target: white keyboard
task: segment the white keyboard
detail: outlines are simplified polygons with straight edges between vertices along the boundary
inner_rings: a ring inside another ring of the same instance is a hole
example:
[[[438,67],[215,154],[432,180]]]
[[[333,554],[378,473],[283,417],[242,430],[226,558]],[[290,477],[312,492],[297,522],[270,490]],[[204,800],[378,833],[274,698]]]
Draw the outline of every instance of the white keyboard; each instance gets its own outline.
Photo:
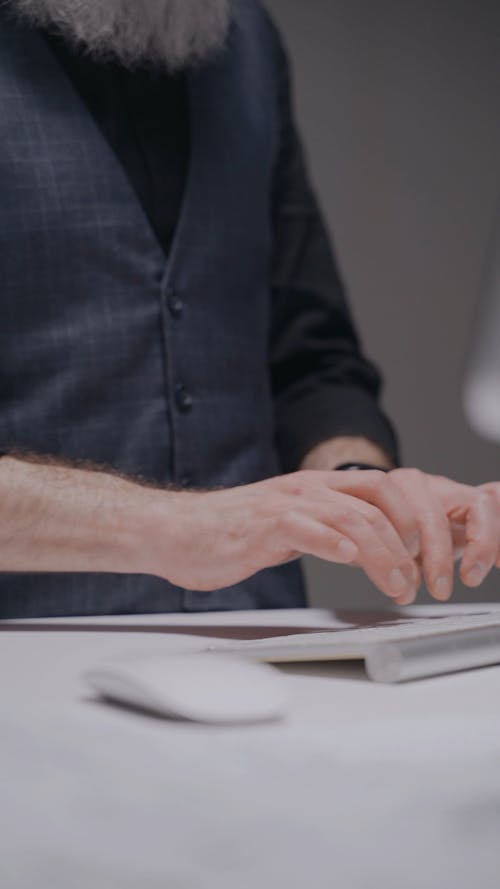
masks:
[[[376,681],[390,682],[401,681],[500,663],[500,612],[481,611],[473,614],[469,613],[437,616],[432,618],[402,617],[369,625],[343,624],[323,631],[244,641],[224,640],[209,643],[208,650],[231,652],[273,663],[359,659],[364,659],[369,676]]]

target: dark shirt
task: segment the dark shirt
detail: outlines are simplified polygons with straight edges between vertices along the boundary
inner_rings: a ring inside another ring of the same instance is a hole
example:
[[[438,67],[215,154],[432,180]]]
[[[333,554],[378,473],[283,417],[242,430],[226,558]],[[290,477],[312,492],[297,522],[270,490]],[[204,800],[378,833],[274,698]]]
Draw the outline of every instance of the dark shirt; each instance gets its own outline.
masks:
[[[302,149],[293,118],[288,61],[276,32],[279,52],[279,96],[280,140],[271,199],[274,224],[274,246],[272,272],[272,321],[270,360],[276,416],[277,442],[285,470],[295,469],[310,449],[320,442],[339,435],[363,436],[377,444],[391,457],[396,458],[396,444],[391,427],[377,405],[380,379],[374,367],[362,354],[345,299],[324,223],[309,181]],[[189,100],[186,76],[143,70],[129,71],[117,64],[97,62],[67,46],[61,39],[51,36],[46,38],[123,166],[163,250],[168,254],[179,216],[189,165]]]

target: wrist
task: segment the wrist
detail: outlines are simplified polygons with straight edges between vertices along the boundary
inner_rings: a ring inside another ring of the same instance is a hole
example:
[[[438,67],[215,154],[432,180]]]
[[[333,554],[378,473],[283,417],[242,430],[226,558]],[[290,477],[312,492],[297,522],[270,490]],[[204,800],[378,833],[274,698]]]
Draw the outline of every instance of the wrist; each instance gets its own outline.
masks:
[[[147,574],[170,580],[175,574],[176,555],[179,551],[180,541],[180,532],[185,499],[194,495],[184,491],[180,492],[134,486],[138,489],[134,492],[135,506],[126,528],[123,538],[126,554],[127,573],[140,574]]]
[[[304,458],[301,468],[308,469],[327,471],[346,464],[366,464],[387,471],[394,468],[392,462],[379,446],[361,437],[345,437],[332,438],[319,444]]]

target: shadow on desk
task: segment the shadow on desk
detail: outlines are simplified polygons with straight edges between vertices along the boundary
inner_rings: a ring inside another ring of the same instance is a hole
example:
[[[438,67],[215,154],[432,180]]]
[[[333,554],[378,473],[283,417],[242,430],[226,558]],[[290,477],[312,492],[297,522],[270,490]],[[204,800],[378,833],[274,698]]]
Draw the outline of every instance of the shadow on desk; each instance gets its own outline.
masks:
[[[288,675],[308,677],[316,679],[321,678],[338,679],[354,681],[368,681],[364,660],[360,659],[355,660],[285,663],[273,664],[283,673]]]
[[[188,624],[184,625],[176,624],[128,624],[119,625],[111,623],[65,623],[61,621],[50,622],[41,619],[33,621],[0,622],[0,632],[31,632],[35,633],[50,632],[73,633],[91,633],[154,634],[167,635],[174,634],[238,640],[251,640],[329,631],[337,631],[328,627],[312,627],[247,625],[204,625]]]
[[[119,624],[104,621],[101,617],[95,622],[83,617],[84,623],[78,623],[76,618],[66,623],[64,618],[52,619],[0,620],[0,632],[21,632],[118,633],[175,634],[238,640],[255,640],[285,636],[326,632],[333,633],[355,628],[364,629],[398,625],[412,621],[404,610],[392,608],[373,611],[340,610],[333,613],[340,625],[332,626],[327,623],[321,626],[243,624],[219,625],[186,623],[182,624],[135,623]],[[436,614],[437,619],[443,615]]]

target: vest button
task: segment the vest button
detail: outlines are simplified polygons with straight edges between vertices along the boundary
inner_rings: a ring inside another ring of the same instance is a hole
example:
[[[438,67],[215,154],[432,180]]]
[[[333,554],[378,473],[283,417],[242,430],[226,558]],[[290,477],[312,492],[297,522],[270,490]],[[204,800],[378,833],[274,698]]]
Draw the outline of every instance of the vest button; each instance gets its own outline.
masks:
[[[175,290],[171,290],[168,295],[167,302],[169,310],[172,316],[177,318],[181,316],[183,312],[184,308],[184,301]]]
[[[193,406],[193,396],[186,387],[182,385],[178,385],[176,388],[175,399],[176,397],[176,403],[179,410],[185,413],[189,412]]]

